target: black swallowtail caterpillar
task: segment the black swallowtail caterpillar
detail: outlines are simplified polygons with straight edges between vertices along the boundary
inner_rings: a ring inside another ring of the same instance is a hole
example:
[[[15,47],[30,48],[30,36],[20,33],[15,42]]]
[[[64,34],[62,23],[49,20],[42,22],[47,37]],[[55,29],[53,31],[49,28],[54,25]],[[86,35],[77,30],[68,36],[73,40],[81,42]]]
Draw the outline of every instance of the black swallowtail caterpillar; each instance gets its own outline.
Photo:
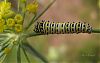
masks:
[[[70,22],[62,23],[57,22],[57,23],[47,21],[43,21],[41,22],[37,22],[35,26],[34,30],[36,33],[47,34],[59,34],[72,33],[91,33],[92,32],[92,28],[89,24],[84,22],[84,23],[79,22],[75,23],[77,22],[68,23]]]

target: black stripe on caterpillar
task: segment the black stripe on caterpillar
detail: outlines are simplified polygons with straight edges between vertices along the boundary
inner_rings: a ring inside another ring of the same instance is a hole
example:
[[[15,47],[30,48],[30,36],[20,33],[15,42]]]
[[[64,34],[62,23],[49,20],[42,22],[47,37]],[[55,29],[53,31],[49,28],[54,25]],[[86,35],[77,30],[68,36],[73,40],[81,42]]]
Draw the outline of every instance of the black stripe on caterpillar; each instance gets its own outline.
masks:
[[[37,22],[35,26],[34,30],[36,33],[47,34],[65,34],[69,33],[67,34],[72,33],[78,33],[76,34],[81,33],[91,33],[92,31],[92,27],[87,23],[76,22],[68,23],[70,22],[62,23],[56,22],[58,23],[46,21],[40,21],[42,22]]]

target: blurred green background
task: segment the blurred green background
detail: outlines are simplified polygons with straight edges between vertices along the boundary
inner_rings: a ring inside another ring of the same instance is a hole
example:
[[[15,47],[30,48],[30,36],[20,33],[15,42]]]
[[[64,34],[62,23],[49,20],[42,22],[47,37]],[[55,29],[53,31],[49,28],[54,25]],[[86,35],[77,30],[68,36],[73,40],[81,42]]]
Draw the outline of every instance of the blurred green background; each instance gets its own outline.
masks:
[[[50,63],[100,63],[100,34],[92,33],[94,34],[90,33],[92,34],[63,34],[56,35],[58,34],[52,35],[38,36],[29,38],[28,40],[30,44],[49,60]],[[93,28],[99,28],[100,30],[100,0],[56,0],[56,1],[49,9],[39,20],[44,20],[58,22],[80,22],[86,22],[90,24]],[[38,0],[39,4],[39,11],[37,12],[41,12],[41,10],[45,8],[45,6],[51,1],[49,0]],[[32,63],[42,63],[38,58],[34,56],[34,57],[29,54],[30,58],[32,61]],[[11,58],[7,59],[10,60],[6,63],[15,63],[16,57],[14,60],[14,56],[16,55],[10,55]],[[24,56],[22,54],[23,58],[23,63],[26,63],[26,60],[24,60]],[[15,0],[10,0],[14,3],[17,1]],[[13,51],[11,51],[15,54],[17,52]],[[30,2],[33,0],[27,0]]]

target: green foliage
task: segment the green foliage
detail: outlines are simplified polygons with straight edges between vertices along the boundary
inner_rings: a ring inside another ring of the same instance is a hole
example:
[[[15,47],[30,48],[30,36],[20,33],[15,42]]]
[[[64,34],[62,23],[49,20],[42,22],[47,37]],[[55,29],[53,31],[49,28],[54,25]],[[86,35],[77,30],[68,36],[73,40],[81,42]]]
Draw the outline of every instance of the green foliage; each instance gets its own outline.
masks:
[[[29,4],[28,9],[26,8],[27,6],[27,1],[25,0],[16,0],[18,1],[17,8],[17,12],[16,10],[14,11],[11,6],[11,3],[5,0],[1,2],[0,5],[1,5],[0,8],[0,24],[2,25],[6,25],[5,22],[6,20],[7,26],[3,27],[4,26],[0,26],[0,31],[3,33],[0,33],[0,62],[10,63],[14,62],[15,63],[22,63],[22,59],[23,60],[26,62],[27,60],[27,63],[31,63],[35,62],[34,63],[38,62],[39,63],[41,62],[48,63],[47,59],[31,46],[27,40],[28,38],[36,36],[44,35],[46,34],[39,34],[32,31],[33,32],[29,32],[30,29],[29,29],[32,25],[35,22],[50,8],[55,1],[56,0],[54,0],[48,4],[44,10],[43,10],[39,15],[37,11],[38,9],[38,2],[36,3],[33,2],[32,5],[30,2],[30,6]],[[26,16],[27,12],[28,14],[33,13],[32,15],[33,15],[32,19],[30,20],[28,25],[27,26],[23,24],[25,22],[25,18],[27,18]],[[94,51],[94,54],[98,53],[98,51],[99,49],[95,47],[93,48],[96,48],[91,51]],[[93,31],[95,33],[100,33],[100,29],[95,30],[94,28]],[[36,56],[39,60],[40,58],[40,61],[32,58],[34,57],[32,56]],[[21,6],[22,3],[25,6]],[[94,59],[92,58],[92,56],[90,60]],[[97,61],[95,58],[94,61]],[[25,28],[22,26],[26,26]],[[98,57],[97,54],[96,57]],[[9,24],[9,28],[8,26]],[[2,20],[3,19],[5,20]],[[95,50],[96,49],[98,50]]]
[[[36,13],[37,15],[38,2],[35,0],[35,3],[34,1],[31,5],[31,3],[26,6],[26,0],[18,0],[17,11],[17,12],[13,10],[12,11],[11,5],[11,3],[5,0],[1,2],[0,3],[0,17],[1,21],[0,19],[1,24],[0,22],[1,25],[5,25],[5,22],[7,22],[7,26],[3,28],[3,26],[0,26],[0,31],[3,33],[0,33],[0,48],[1,46],[0,51],[0,61],[1,63],[5,61],[5,63],[9,63],[7,62],[12,63],[12,62],[17,63],[21,63],[23,59],[23,58],[27,60],[28,63],[31,63],[30,59],[28,58],[30,57],[28,57],[30,53],[38,58],[45,63],[49,63],[48,62],[44,56],[43,56],[36,50],[31,46],[28,43],[27,38],[31,37],[30,36],[30,34],[27,29],[31,26],[32,26],[32,25],[34,22],[35,21],[46,12],[46,10],[55,2],[53,1],[49,4],[48,5],[43,11],[42,13],[37,16]],[[21,26],[25,25],[23,24],[25,19],[26,13],[26,12],[33,13],[35,15],[28,26],[27,26],[28,28],[26,29],[25,27],[25,29]],[[13,59],[9,59],[12,57],[14,57],[13,56],[18,58],[11,60]],[[24,5],[22,8],[21,4],[25,4]],[[6,11],[10,11],[12,12],[4,12]],[[15,29],[13,32],[11,32],[12,30]],[[32,59],[32,62],[35,62],[35,60],[33,61]],[[22,59],[22,55],[24,56]],[[11,13],[14,12],[14,14]],[[6,33],[6,30],[9,30],[7,31]],[[34,33],[33,35],[35,36],[35,35]],[[24,13],[23,11],[24,8]],[[3,17],[6,16],[5,18]],[[37,35],[39,34],[36,34],[36,36]],[[8,31],[10,31],[9,33]],[[31,33],[33,33],[32,31]],[[13,15],[15,16],[12,16]],[[27,54],[28,52],[28,55]]]

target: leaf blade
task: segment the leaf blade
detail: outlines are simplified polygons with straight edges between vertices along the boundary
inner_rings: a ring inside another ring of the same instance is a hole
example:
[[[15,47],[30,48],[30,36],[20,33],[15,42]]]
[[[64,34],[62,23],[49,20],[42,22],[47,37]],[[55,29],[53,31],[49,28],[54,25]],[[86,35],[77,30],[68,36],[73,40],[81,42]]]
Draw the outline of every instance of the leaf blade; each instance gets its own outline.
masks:
[[[25,57],[28,62],[29,63],[31,63],[25,50],[23,47],[21,47],[24,53]]]
[[[47,59],[43,56],[36,50],[31,46],[27,43],[24,43],[22,47],[26,48],[24,49],[28,51],[27,52],[31,53],[31,54],[36,56],[40,59],[45,63],[48,63]]]
[[[18,46],[17,55],[17,63],[21,63],[21,59],[20,50],[20,45]]]
[[[47,7],[35,18],[34,16],[33,18],[29,24],[26,28],[26,30],[30,28],[31,25],[35,22],[47,11],[53,4],[56,0],[54,0],[48,4]]]

